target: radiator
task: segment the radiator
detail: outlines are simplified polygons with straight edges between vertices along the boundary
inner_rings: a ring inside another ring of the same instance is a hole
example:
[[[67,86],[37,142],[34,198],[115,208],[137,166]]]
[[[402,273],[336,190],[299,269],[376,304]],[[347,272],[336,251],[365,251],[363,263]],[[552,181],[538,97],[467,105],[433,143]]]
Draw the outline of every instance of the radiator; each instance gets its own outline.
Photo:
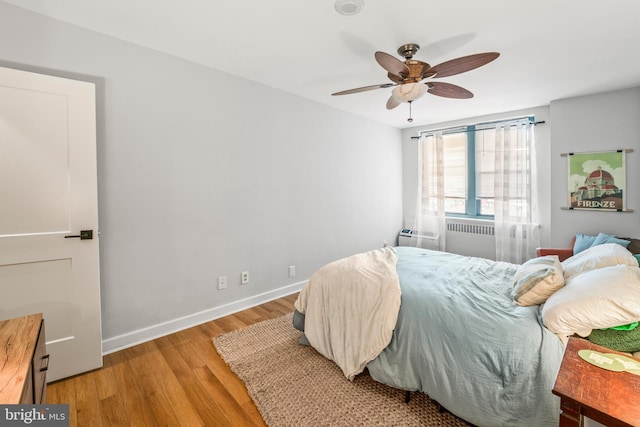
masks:
[[[495,235],[495,228],[493,223],[481,223],[476,220],[471,221],[462,219],[447,219],[446,228],[448,232],[454,232],[472,234],[492,236]]]
[[[421,235],[415,234],[418,233],[414,230],[408,229],[402,229],[398,236],[398,246],[405,246],[420,247],[424,249],[439,250],[439,235],[435,233],[424,232],[426,233]]]
[[[456,253],[462,255],[495,259],[495,228],[492,221],[462,218],[446,218],[446,251]]]

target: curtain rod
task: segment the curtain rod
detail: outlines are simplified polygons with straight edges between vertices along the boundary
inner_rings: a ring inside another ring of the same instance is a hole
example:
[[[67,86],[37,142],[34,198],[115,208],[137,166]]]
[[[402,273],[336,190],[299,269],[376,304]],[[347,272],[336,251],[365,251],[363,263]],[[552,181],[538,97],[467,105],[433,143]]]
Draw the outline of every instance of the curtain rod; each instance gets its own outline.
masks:
[[[455,129],[455,127],[451,128],[443,129],[439,129],[420,131],[423,132],[431,132],[444,131],[450,129]],[[543,121],[538,121],[534,122],[531,122],[532,125],[544,124],[547,122]],[[460,133],[465,132],[472,132],[476,131],[475,129],[473,130],[461,130]],[[420,139],[420,136],[412,136],[411,139]],[[494,123],[502,123],[498,121]],[[463,127],[466,126],[470,126],[468,125],[463,125]],[[506,120],[507,123],[510,120]]]

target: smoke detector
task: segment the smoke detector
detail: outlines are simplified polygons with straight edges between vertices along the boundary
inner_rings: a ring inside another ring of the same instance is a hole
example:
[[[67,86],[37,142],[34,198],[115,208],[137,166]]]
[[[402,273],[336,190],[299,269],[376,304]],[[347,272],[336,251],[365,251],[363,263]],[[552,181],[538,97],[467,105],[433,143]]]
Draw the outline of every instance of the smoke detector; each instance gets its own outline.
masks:
[[[351,16],[349,15],[354,15],[360,12],[364,6],[364,0],[336,0],[335,7],[336,11],[342,15]]]

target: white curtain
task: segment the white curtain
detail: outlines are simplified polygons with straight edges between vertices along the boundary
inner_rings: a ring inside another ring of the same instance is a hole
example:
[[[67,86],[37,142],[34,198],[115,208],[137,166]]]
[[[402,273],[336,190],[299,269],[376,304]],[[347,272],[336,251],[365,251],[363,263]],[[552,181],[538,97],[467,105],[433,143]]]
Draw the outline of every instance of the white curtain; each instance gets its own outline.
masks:
[[[428,135],[421,135],[419,142],[418,189],[415,219],[415,227],[420,240],[422,235],[430,239],[437,239],[439,250],[446,251],[446,237],[444,198],[444,143],[441,131]],[[423,243],[418,239],[418,247]]]
[[[496,260],[514,263],[521,263],[536,256],[536,249],[540,244],[540,228],[537,209],[537,183],[535,159],[534,125],[527,121],[514,124],[506,124],[496,129],[495,154],[496,158],[495,171],[495,218]]]

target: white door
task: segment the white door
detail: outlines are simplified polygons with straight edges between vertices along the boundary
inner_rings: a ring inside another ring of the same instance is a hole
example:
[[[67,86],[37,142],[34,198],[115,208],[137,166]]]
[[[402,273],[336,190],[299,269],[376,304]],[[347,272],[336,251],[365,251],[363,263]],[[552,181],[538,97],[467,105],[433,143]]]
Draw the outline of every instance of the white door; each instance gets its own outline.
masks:
[[[97,198],[95,84],[0,67],[0,320],[40,312],[44,314],[47,351],[50,355],[47,380],[52,381],[102,366]],[[69,237],[80,234],[81,230],[93,230],[93,239]]]

